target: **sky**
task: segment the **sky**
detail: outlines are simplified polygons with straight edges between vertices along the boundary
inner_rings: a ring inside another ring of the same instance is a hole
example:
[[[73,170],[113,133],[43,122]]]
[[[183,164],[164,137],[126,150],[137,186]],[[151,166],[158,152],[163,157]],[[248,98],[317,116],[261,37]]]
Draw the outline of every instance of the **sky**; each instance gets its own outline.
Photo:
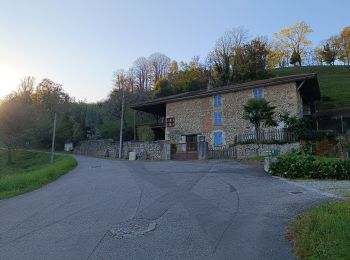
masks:
[[[63,85],[66,92],[80,100],[93,102],[105,99],[113,87],[112,80],[113,72],[119,69],[128,69],[136,58],[142,56],[146,57],[155,52],[160,52],[178,61],[189,61],[195,54],[204,58],[213,47],[217,39],[226,31],[234,27],[243,26],[249,30],[250,37],[263,36],[273,37],[273,33],[296,22],[303,21],[310,25],[314,31],[309,37],[315,45],[332,35],[338,34],[343,27],[350,25],[349,13],[350,0],[335,0],[331,2],[318,0],[295,0],[291,1],[271,0],[260,1],[244,0],[217,0],[213,1],[203,0],[178,0],[174,1],[160,0],[135,0],[123,1],[113,0],[0,0],[0,98],[15,90],[22,77],[33,76],[39,81],[45,77]]]

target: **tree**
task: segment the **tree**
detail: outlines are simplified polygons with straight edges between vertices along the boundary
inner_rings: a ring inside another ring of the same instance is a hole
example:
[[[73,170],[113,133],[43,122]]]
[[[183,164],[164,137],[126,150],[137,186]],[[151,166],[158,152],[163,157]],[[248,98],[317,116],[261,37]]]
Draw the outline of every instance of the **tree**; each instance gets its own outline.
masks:
[[[215,85],[219,86],[222,85],[227,85],[233,81],[234,74],[233,71],[233,67],[231,63],[233,57],[238,49],[243,46],[246,41],[248,37],[248,31],[243,28],[245,27],[238,27],[230,30],[224,33],[224,35],[219,38],[216,43],[213,50],[209,54],[207,58],[207,62],[210,70],[211,70],[211,77]]]
[[[260,138],[260,130],[262,125],[266,127],[272,126],[276,126],[277,124],[275,120],[274,119],[274,113],[275,107],[270,105],[270,104],[271,103],[264,99],[260,99],[252,98],[247,101],[246,105],[244,105],[244,110],[243,119],[247,120],[252,124],[254,125],[256,134],[256,139],[259,144]]]
[[[160,78],[164,78],[166,77],[169,70],[171,59],[165,55],[157,52],[158,53],[154,53],[148,58],[150,69],[152,79],[152,83],[155,84]]]
[[[51,151],[51,162],[52,164],[54,159],[55,145],[56,126],[57,118],[57,114],[62,112],[63,108],[63,104],[66,104],[70,102],[70,96],[64,92],[61,84],[56,83],[49,79],[43,79],[38,85],[36,89],[35,96],[35,101],[38,106],[42,109],[42,111],[48,112],[50,117],[53,122],[52,138]]]
[[[150,65],[148,59],[144,57],[140,57],[135,60],[131,69],[131,73],[136,87],[139,91],[143,91],[149,89],[150,87],[150,80],[151,82],[150,75],[151,77]]]
[[[2,143],[7,147],[8,155],[7,161],[10,165],[12,162],[12,150],[19,145],[23,145],[28,138],[27,134],[28,130],[31,125],[31,108],[29,104],[24,103],[14,97],[10,97],[1,103],[0,108],[0,138]]]
[[[141,126],[137,128],[138,139],[141,141],[154,141],[155,136],[153,130],[148,126]]]
[[[328,64],[334,65],[334,63],[336,59],[336,51],[331,48],[329,43],[328,42],[324,44],[323,51],[322,53],[324,61]]]
[[[22,100],[24,102],[28,104],[32,103],[32,96],[34,92],[35,80],[35,78],[31,76],[26,76],[21,79],[21,80],[17,90],[17,94]]]
[[[235,78],[235,82],[242,82],[252,80],[263,79],[268,77],[267,67],[267,56],[269,52],[267,39],[262,37],[258,37],[247,43],[237,50],[233,60]]]
[[[297,61],[300,67],[301,65],[301,58],[305,55],[306,47],[310,46],[312,43],[311,41],[307,39],[308,34],[309,34],[313,31],[309,25],[308,25],[304,22],[299,22],[283,29],[279,32],[278,33],[274,33],[274,37],[278,40],[280,45],[291,53],[296,53],[293,57],[300,56],[300,60],[298,59]]]
[[[298,62],[299,66],[301,63],[301,58],[300,54],[295,51],[294,50],[290,58],[290,64],[294,65],[295,67]]]
[[[291,116],[287,113],[283,113],[285,114],[280,115],[280,121],[284,123],[288,131],[294,133],[297,139],[299,140],[311,135],[313,131],[311,127],[310,122],[307,118],[303,117]]]
[[[174,94],[174,91],[169,80],[163,78],[161,79],[160,79],[156,82],[154,90],[154,93],[156,97],[163,97],[168,96]]]
[[[343,28],[338,39],[340,49],[339,52],[339,59],[345,63],[343,64],[347,63],[347,65],[350,65],[350,26],[348,26]]]
[[[315,47],[313,50],[315,60],[321,65],[323,65],[324,59],[323,51],[322,48],[318,47]]]
[[[189,63],[184,62],[180,62],[179,68],[174,62],[170,71],[168,78],[171,86],[171,90],[172,94],[181,93],[183,92],[194,91],[207,88],[208,76],[208,72],[205,67],[205,65],[201,63],[199,57],[195,55]]]
[[[269,69],[272,69],[278,67],[283,68],[287,66],[288,66],[289,62],[288,62],[290,54],[288,49],[283,48],[283,47],[279,41],[274,41],[269,49],[269,52],[267,56],[267,64]]]

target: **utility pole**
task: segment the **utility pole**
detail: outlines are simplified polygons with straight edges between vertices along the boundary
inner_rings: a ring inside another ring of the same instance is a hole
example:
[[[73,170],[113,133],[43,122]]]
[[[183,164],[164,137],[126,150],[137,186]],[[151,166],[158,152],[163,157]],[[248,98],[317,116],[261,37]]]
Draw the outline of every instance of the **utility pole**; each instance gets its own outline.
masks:
[[[120,89],[122,89],[122,101],[121,114],[120,129],[119,146],[119,159],[123,158],[122,157],[122,153],[123,137],[123,133],[124,121],[123,123],[124,119],[124,104],[125,100],[124,91],[124,86]]]
[[[54,160],[55,144],[55,138],[56,126],[57,114],[55,111],[54,116],[54,120],[53,131],[52,140],[51,155],[51,162],[52,164]]]
[[[136,140],[136,121],[137,113],[135,109],[134,111],[134,119],[133,117],[134,120],[133,125],[134,123],[133,130],[134,138],[133,138],[135,142]]]

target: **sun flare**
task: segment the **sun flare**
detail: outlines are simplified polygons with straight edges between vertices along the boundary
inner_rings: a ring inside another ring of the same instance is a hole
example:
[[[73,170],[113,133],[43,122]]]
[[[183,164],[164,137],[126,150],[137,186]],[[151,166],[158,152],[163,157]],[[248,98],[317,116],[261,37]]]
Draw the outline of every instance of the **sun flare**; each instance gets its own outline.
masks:
[[[16,90],[17,87],[21,78],[21,74],[12,66],[9,64],[5,64],[0,62],[0,98],[2,98],[7,95]]]

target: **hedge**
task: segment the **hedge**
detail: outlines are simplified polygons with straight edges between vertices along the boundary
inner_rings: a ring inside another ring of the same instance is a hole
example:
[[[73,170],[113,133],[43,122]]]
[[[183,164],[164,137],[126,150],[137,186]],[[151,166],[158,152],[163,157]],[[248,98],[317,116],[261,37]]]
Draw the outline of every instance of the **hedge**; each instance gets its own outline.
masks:
[[[335,159],[329,158],[321,158],[310,155],[304,154],[291,153],[286,155],[280,156],[277,161],[271,165],[269,174],[273,175],[288,178],[299,178],[322,179],[334,179],[341,180],[350,179],[350,161],[343,161]]]

